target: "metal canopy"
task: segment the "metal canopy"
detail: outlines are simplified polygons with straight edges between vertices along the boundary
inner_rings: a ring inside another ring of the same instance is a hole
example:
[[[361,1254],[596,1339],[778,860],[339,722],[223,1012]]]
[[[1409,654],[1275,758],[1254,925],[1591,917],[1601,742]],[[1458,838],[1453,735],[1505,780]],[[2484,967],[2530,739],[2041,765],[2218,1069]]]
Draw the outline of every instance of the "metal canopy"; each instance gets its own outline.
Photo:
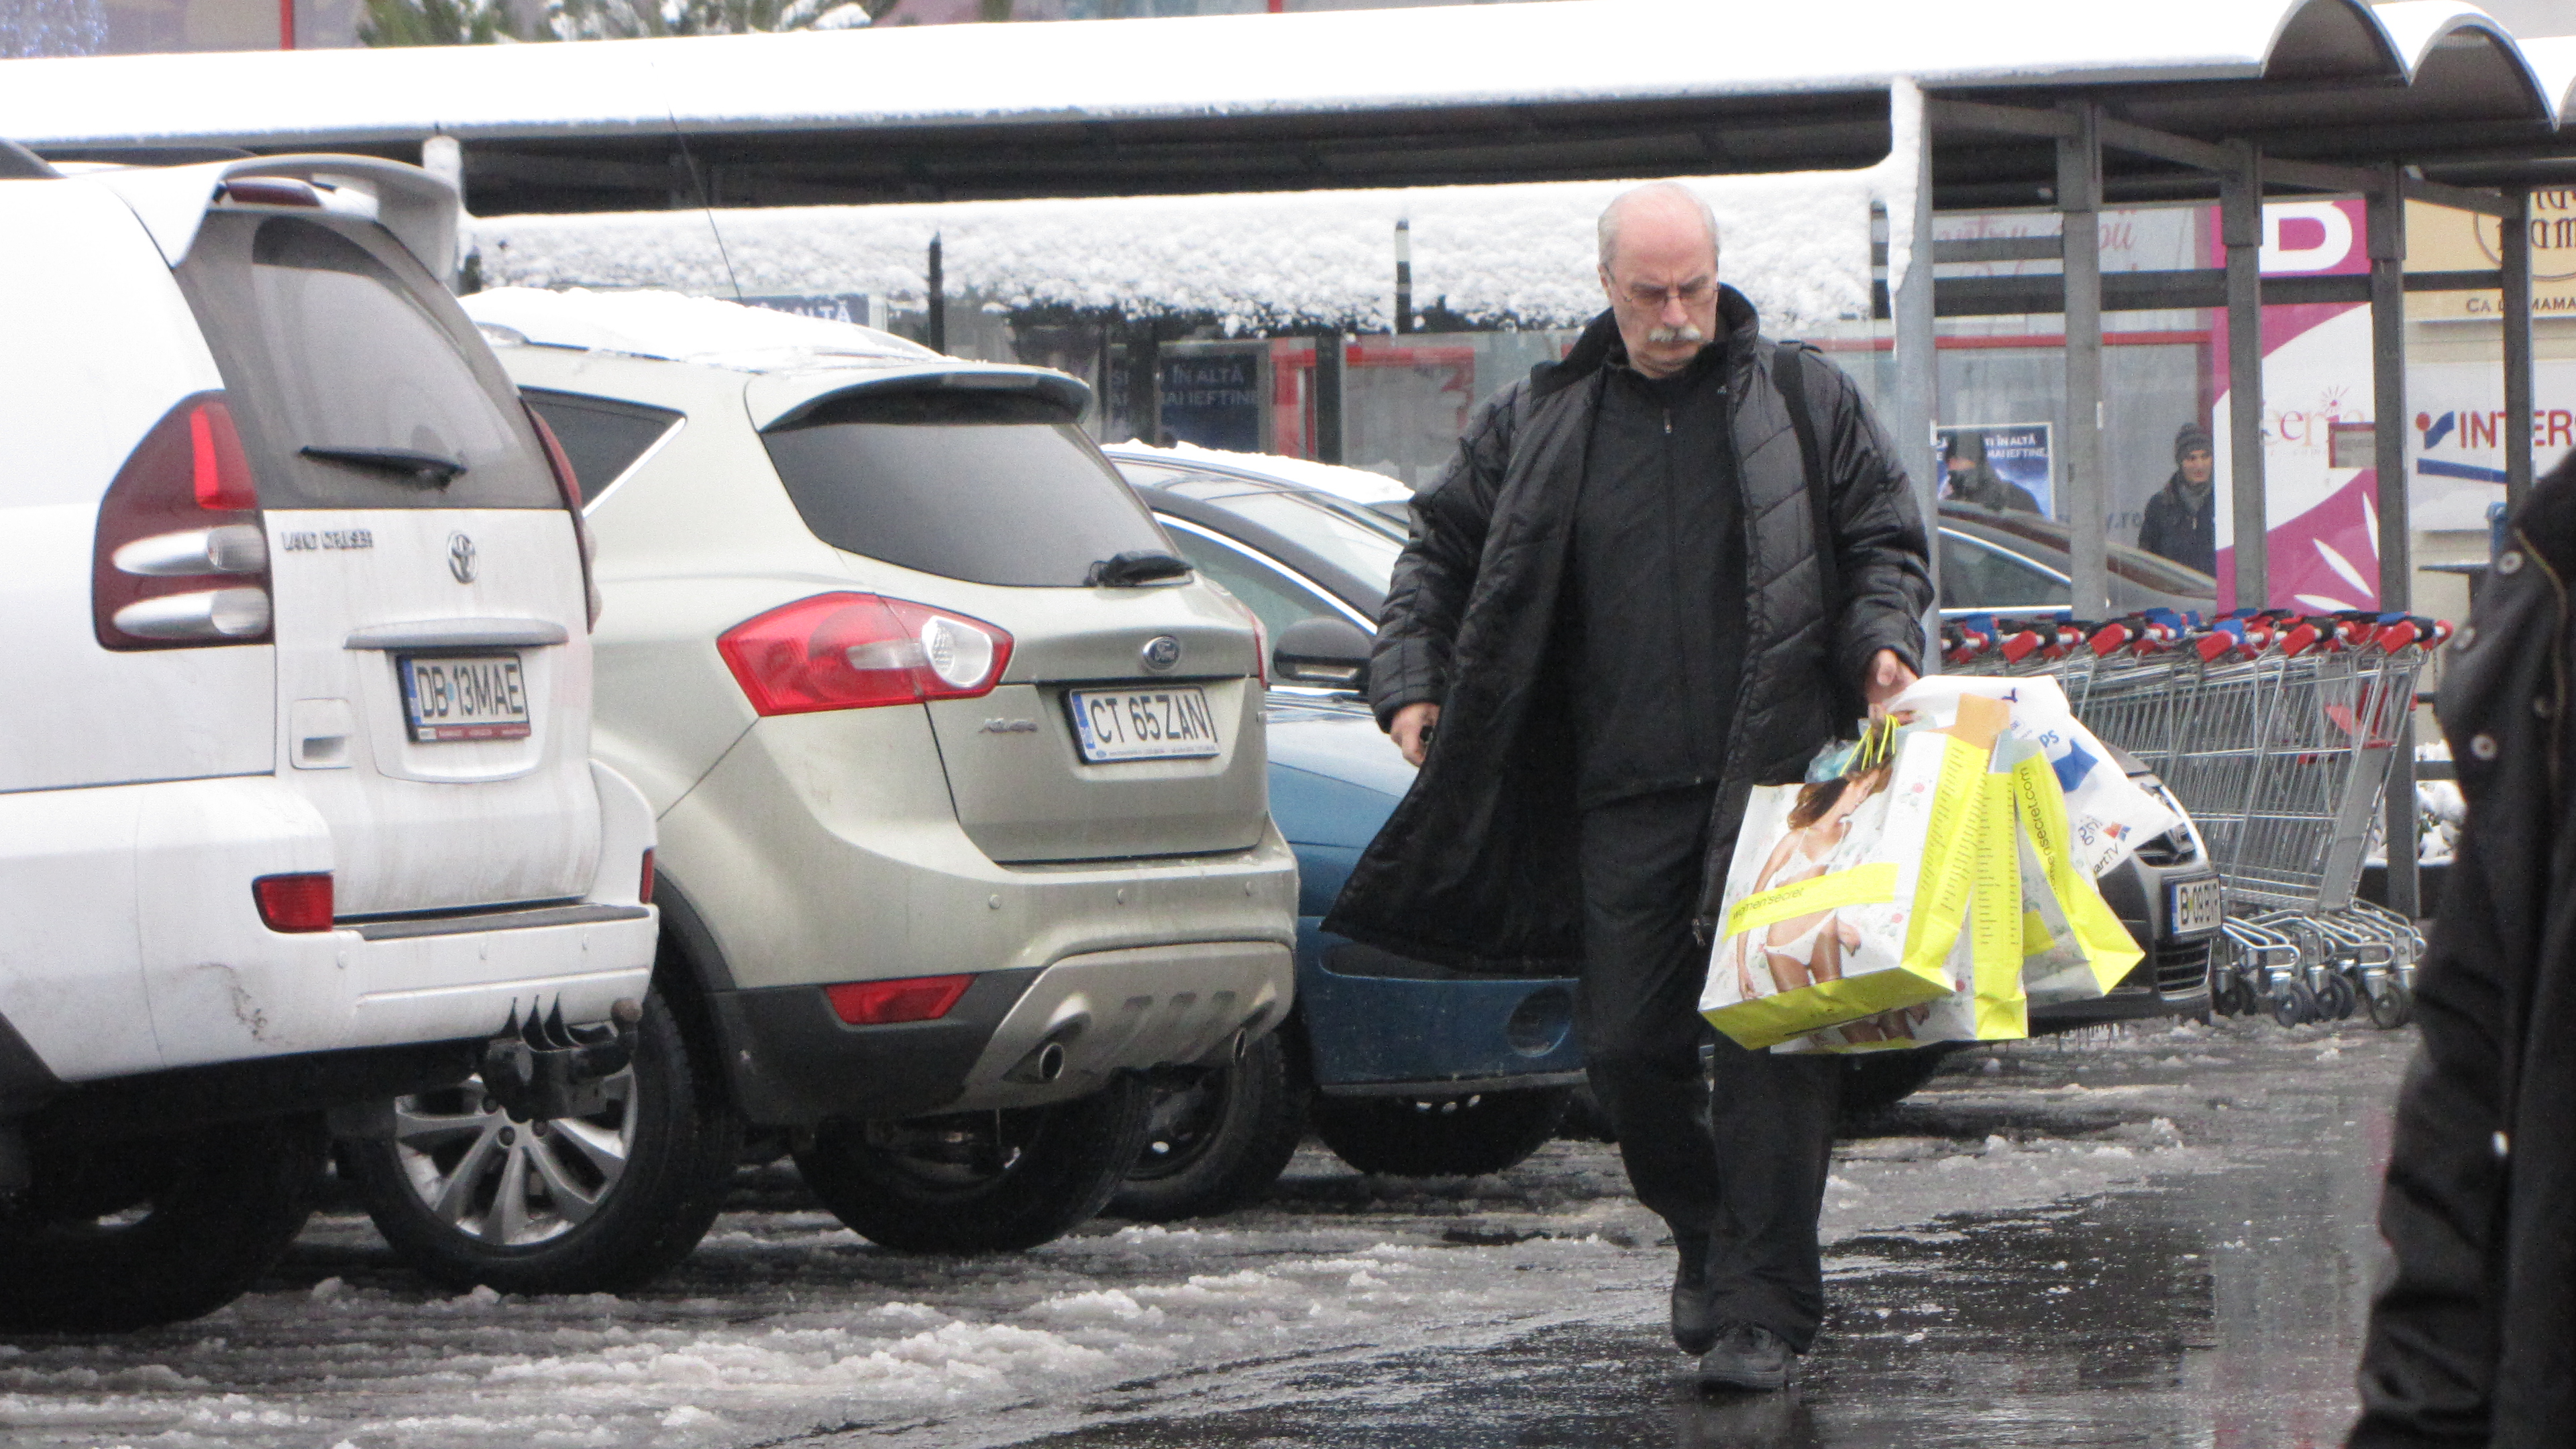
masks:
[[[2519,44],[2478,10],[2437,0],[2168,0],[2150,8],[2067,7],[2056,0],[1822,0],[1797,6],[1676,0],[1563,0],[1547,5],[1342,12],[471,48],[135,56],[0,62],[0,134],[62,159],[117,146],[224,145],[260,151],[361,150],[410,159],[433,134],[462,141],[469,207],[477,213],[1332,188],[1860,168],[1888,154],[1890,89],[1905,78],[1934,96],[2021,105],[2097,99],[2108,117],[2187,137],[2249,139],[2271,156],[2358,162],[2398,155],[2432,174],[2479,178],[2553,159],[2576,75],[2576,41]],[[2035,204],[2053,193],[2057,168],[2052,138],[1955,134],[1935,121],[1941,205]],[[2203,175],[2115,149],[2101,178],[2108,203],[2216,194]]]

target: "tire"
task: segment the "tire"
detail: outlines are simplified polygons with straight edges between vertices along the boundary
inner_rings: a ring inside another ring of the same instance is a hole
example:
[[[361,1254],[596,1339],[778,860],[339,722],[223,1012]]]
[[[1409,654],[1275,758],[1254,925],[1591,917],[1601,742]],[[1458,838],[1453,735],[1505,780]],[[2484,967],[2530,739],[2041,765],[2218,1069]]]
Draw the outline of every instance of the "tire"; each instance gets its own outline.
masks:
[[[2269,1010],[2276,1023],[2283,1027],[2294,1027],[2318,1019],[2319,1001],[2314,991],[2303,981],[2284,982],[2276,995],[2270,997]]]
[[[972,1253],[1023,1250],[1055,1239],[1100,1212],[1139,1157],[1150,1120],[1151,1090],[1124,1074],[1089,1096],[1044,1107],[956,1114],[895,1122],[828,1123],[794,1156],[808,1187],[843,1224],[881,1246],[911,1253]]]
[[[83,1146],[71,1151],[36,1143],[33,1153],[34,1187],[18,1207],[0,1218],[0,1332],[118,1332],[178,1322],[211,1312],[241,1295],[284,1253],[311,1213],[327,1157],[328,1139],[318,1116],[223,1124],[182,1134]]]
[[[1265,1193],[1288,1164],[1305,1130],[1307,1096],[1291,1070],[1286,1046],[1275,1030],[1248,1044],[1242,1060],[1191,1085],[1155,1091],[1144,1146],[1106,1208],[1113,1215],[1158,1222],[1226,1212]]]
[[[1928,1083],[1950,1053],[1939,1046],[1858,1054],[1844,1057],[1839,1114],[1844,1121],[1859,1121],[1884,1113]]]
[[[2231,972],[2220,974],[2213,987],[2211,1004],[2218,1014],[2230,1017],[2244,1016],[2252,1009],[2253,996],[2242,979]]]
[[[2413,994],[2403,983],[2393,980],[2383,979],[2365,996],[2364,1005],[2372,1025],[2381,1030],[2401,1029],[2411,1021],[2414,1007]]]
[[[1327,1147],[1359,1171],[1401,1176],[1469,1176],[1506,1171],[1553,1138],[1571,1099],[1571,1088],[1557,1087],[1500,1091],[1444,1100],[1395,1097],[1318,1097],[1311,1112],[1316,1131]]]
[[[519,1122],[482,1095],[479,1078],[396,1102],[394,1139],[341,1143],[340,1159],[379,1231],[405,1262],[432,1280],[457,1289],[480,1285],[520,1295],[616,1291],[634,1287],[683,1261],[713,1224],[739,1151],[741,1128],[729,1108],[710,1090],[670,1009],[657,992],[648,997],[632,1065],[607,1081],[607,1107],[585,1117]]]
[[[2319,995],[2319,1008],[2321,1019],[2332,1020],[2346,1020],[2354,1015],[2359,1003],[2358,993],[2351,979],[2340,970],[2326,972]]]

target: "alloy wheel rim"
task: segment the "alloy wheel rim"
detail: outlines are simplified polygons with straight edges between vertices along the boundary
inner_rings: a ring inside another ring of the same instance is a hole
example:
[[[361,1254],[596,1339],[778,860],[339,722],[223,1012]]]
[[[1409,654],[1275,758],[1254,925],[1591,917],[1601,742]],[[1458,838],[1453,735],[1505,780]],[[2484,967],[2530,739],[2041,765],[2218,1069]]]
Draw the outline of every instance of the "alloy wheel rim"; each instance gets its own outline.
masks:
[[[600,1083],[604,1100],[600,1111],[580,1116],[524,1121],[515,1118],[484,1091],[479,1075],[441,1091],[397,1099],[393,1148],[410,1187],[429,1214],[450,1231],[493,1246],[520,1248],[544,1244],[571,1232],[595,1215],[613,1192],[629,1161],[635,1117],[635,1076],[631,1065]]]

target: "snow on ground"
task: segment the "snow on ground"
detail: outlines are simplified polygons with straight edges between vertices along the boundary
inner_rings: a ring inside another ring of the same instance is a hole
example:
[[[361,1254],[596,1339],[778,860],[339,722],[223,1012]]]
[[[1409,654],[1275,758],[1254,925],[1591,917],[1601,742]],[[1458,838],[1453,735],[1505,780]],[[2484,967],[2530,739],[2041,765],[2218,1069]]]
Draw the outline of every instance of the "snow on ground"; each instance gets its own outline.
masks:
[[[1271,1202],[1218,1219],[1169,1227],[1104,1221],[1024,1256],[915,1258],[875,1250],[804,1200],[784,1168],[755,1174],[695,1257],[651,1290],[547,1300],[434,1290],[390,1260],[362,1217],[319,1218],[266,1289],[196,1323],[128,1338],[0,1342],[0,1418],[14,1444],[443,1449],[447,1446],[748,1445],[819,1428],[967,1423],[974,1415],[1148,1380],[1304,1356],[1491,1342],[1559,1322],[1654,1323],[1670,1265],[1662,1225],[1627,1198],[1614,1148],[1560,1140],[1511,1173],[1420,1181],[1356,1175],[1314,1146],[1303,1150]],[[2349,1071],[2354,1052],[2389,1056],[2403,1040],[2345,1026],[2287,1033],[2253,1022],[2001,1047],[1943,1079],[1895,1119],[1901,1132],[1844,1143],[1827,1192],[1828,1241],[1939,1231],[1945,1214],[2002,1214],[2227,1165],[2230,1157],[2175,1124],[2209,1100],[2198,1079],[2256,1056],[2266,1071]]]
[[[622,287],[651,285],[722,296],[870,294],[921,307],[930,239],[939,236],[948,295],[1004,308],[1055,306],[1139,315],[1213,313],[1232,331],[1323,322],[1383,333],[1392,327],[1395,222],[1409,220],[1416,304],[1532,327],[1574,325],[1600,311],[1595,226],[1600,209],[1630,181],[1234,195],[705,210],[477,219],[470,231],[492,285]],[[1869,172],[1689,178],[1717,211],[1723,235],[1722,274],[1761,308],[1768,332],[1789,337],[1869,314]]]

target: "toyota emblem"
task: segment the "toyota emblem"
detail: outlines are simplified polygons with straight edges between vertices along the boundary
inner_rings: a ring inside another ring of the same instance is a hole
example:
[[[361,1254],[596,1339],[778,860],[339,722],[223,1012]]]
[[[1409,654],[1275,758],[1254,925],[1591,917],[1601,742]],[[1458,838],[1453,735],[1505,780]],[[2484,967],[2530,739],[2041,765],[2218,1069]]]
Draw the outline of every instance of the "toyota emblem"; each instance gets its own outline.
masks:
[[[1140,651],[1140,659],[1145,668],[1156,673],[1170,672],[1178,663],[1182,655],[1182,644],[1176,637],[1165,635],[1149,640]]]
[[[448,566],[453,577],[461,584],[471,584],[476,578],[476,548],[471,538],[461,532],[452,532],[448,542]]]

